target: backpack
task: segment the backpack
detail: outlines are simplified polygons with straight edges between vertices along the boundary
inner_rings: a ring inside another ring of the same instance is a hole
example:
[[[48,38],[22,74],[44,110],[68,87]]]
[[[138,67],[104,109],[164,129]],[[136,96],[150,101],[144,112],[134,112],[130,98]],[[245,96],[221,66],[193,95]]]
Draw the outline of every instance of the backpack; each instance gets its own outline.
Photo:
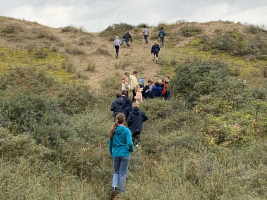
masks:
[[[167,84],[163,84],[162,93],[164,96],[167,92],[168,85]]]

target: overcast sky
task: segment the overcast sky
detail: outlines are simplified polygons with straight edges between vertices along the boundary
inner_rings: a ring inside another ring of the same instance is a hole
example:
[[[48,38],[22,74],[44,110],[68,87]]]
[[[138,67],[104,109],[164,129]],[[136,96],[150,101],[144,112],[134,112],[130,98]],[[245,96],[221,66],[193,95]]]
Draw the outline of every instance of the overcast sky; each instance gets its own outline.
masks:
[[[63,27],[68,25],[83,26],[87,31],[96,32],[101,31],[111,24],[123,22],[135,25],[144,22],[154,26],[160,22],[166,22],[171,23],[181,19],[188,21],[204,22],[218,20],[228,20],[236,22],[245,22],[260,25],[267,25],[267,0],[223,0],[219,1],[209,0],[137,0],[80,0],[0,0],[0,16],[5,16],[28,20],[29,21],[36,21],[41,24],[53,27]]]

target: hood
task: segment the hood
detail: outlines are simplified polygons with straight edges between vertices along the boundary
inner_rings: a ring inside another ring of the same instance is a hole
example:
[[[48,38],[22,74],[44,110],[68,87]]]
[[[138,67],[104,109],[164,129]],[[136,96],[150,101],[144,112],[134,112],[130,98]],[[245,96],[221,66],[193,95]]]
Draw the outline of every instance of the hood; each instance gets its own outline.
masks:
[[[144,77],[141,77],[140,81],[139,79],[139,83],[145,84],[144,83]]]
[[[124,103],[124,98],[122,97],[120,97],[116,99],[115,102],[119,105],[123,105]]]
[[[129,32],[127,32],[126,35],[129,35]]]
[[[124,131],[125,127],[126,126],[118,126],[115,130],[115,134],[118,135],[119,135]]]
[[[161,89],[160,85],[158,84],[157,84],[153,86],[153,90],[157,90]]]
[[[116,35],[115,39],[119,39],[118,35],[117,37]]]
[[[135,108],[136,109],[132,109],[134,110],[132,111],[134,115],[139,115],[140,114],[139,109]]]

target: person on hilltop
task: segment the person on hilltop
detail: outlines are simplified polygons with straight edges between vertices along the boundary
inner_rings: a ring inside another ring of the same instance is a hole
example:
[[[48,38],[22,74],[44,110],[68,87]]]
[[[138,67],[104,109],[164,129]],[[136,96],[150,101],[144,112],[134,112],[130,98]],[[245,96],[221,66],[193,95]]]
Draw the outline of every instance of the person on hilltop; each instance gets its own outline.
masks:
[[[114,41],[113,44],[113,45],[116,50],[116,58],[118,58],[119,50],[120,44],[121,46],[121,41],[120,41],[118,36],[116,36]]]
[[[132,111],[132,104],[130,99],[126,96],[127,93],[124,89],[122,92],[122,97],[124,98],[125,106],[123,113],[125,115],[126,121],[128,117],[130,112]]]
[[[146,25],[144,25],[143,28],[143,35],[146,42],[147,43],[148,43],[148,39],[149,33],[148,28],[147,30]]]
[[[134,101],[134,97],[136,96],[135,88],[136,90],[136,85],[138,85],[137,77],[138,73],[137,71],[133,71],[133,75],[130,75],[130,90],[132,90],[133,95],[132,99],[132,103]]]
[[[142,130],[143,125],[144,124],[142,123],[149,119],[148,118],[140,109],[139,111],[139,105],[138,103],[134,103],[133,106],[133,110],[129,115],[128,119],[127,120],[128,126],[130,129],[132,133],[132,137],[134,145],[138,146],[138,142],[140,142],[140,134]]]
[[[130,76],[129,72],[126,72],[122,77],[122,91],[126,91],[126,97],[128,97],[128,92],[130,88],[130,82],[129,78]]]
[[[123,113],[125,106],[125,101],[123,97],[122,97],[120,93],[117,93],[116,95],[117,99],[112,102],[110,110],[113,111],[113,117],[115,118],[118,113]]]
[[[162,95],[162,89],[160,85],[159,81],[156,81],[154,86],[153,86],[150,94],[150,98],[153,98],[151,99],[156,98],[163,96]]]
[[[130,158],[130,152],[134,152],[132,151],[134,150],[130,129],[124,126],[125,121],[125,117],[124,114],[120,113],[116,115],[115,122],[110,132],[109,143],[109,150],[113,160],[113,164],[114,170],[112,184],[112,190],[110,199],[114,199],[118,192],[121,193],[124,191],[124,186],[126,181],[128,169]],[[118,191],[118,187],[119,185],[119,189]]]
[[[161,29],[159,31],[160,45],[163,46],[164,46],[164,42],[165,32],[163,29],[163,27],[161,27]]]
[[[126,44],[126,46],[131,46],[128,44],[129,40],[132,42],[132,38],[130,34],[129,33],[128,31],[123,37],[123,39],[121,41],[121,46],[125,40]]]
[[[158,59],[158,55],[160,50],[160,48],[158,44],[156,40],[154,43],[154,44],[151,49],[151,54],[155,55],[154,56],[153,60],[157,59],[156,60],[157,63]],[[156,55],[156,59],[155,57]]]

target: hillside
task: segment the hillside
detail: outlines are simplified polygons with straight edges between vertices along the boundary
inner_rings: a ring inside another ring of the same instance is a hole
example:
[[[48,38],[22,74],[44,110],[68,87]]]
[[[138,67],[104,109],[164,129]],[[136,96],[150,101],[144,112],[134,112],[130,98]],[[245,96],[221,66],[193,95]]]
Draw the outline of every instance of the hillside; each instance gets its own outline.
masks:
[[[145,43],[142,37],[142,24],[135,26],[121,23],[111,25],[99,33],[90,33],[81,28],[70,26],[59,28],[52,28],[33,22],[0,16],[0,199],[109,199],[113,169],[112,162],[108,149],[108,138],[113,122],[110,106],[121,86],[121,77],[125,71],[138,70],[138,79],[142,76],[156,80],[162,79],[167,74],[172,78],[168,87],[171,93],[171,99],[167,101],[160,98],[146,100],[141,105],[141,109],[150,118],[145,122],[141,136],[141,141],[132,154],[126,184],[126,189],[119,199],[184,199],[188,200],[217,199],[267,199],[267,171],[267,124],[266,120],[267,102],[267,32],[263,27],[226,21],[217,21],[202,23],[180,21],[170,24],[159,24],[155,27],[149,27],[149,44]],[[161,48],[158,64],[153,61],[149,51],[153,42],[158,39],[158,29],[163,26],[166,33],[165,46]],[[117,34],[121,39],[126,30],[134,37],[130,47],[121,46],[119,59],[116,59],[112,43]]]

